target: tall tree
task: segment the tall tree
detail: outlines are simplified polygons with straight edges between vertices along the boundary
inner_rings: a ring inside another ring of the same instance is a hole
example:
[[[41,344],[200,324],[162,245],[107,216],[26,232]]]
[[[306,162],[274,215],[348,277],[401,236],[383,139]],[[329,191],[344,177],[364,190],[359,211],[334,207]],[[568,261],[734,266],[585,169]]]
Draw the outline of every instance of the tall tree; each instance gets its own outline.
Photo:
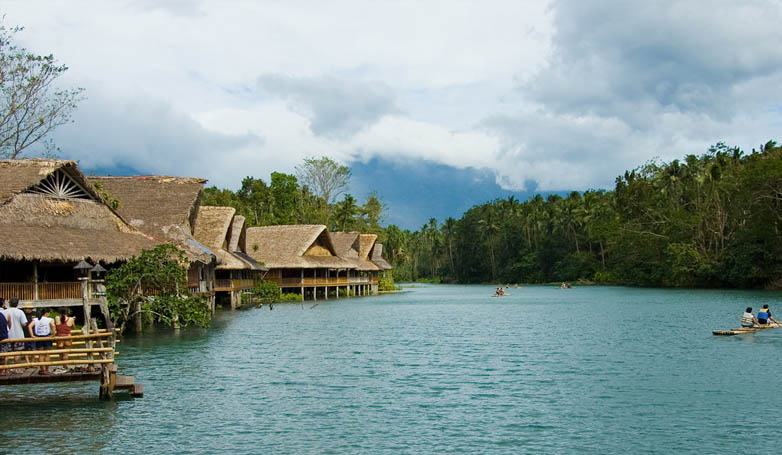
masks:
[[[319,158],[306,158],[303,164],[296,167],[297,176],[302,184],[308,186],[317,196],[322,197],[326,204],[331,204],[333,199],[340,195],[347,187],[351,173],[350,169],[346,166],[342,165],[327,157]]]
[[[14,159],[20,156],[26,149],[42,140],[47,146],[49,153],[54,146],[52,142],[44,140],[56,127],[71,122],[71,114],[82,99],[83,88],[56,88],[55,81],[69,69],[64,65],[57,62],[53,55],[40,56],[30,52],[26,49],[15,45],[13,41],[16,34],[21,31],[22,27],[7,28],[0,23],[0,99],[0,157]]]

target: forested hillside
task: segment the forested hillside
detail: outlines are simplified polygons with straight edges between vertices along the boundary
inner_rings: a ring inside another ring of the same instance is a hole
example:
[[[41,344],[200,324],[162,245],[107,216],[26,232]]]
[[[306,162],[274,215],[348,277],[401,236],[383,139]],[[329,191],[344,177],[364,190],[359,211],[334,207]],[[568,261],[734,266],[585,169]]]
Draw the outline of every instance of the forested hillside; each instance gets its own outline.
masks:
[[[402,231],[392,225],[387,228],[386,253],[395,264],[397,280],[431,278],[464,283],[531,283],[584,280],[597,282],[649,286],[696,286],[753,288],[782,286],[782,241],[779,236],[782,219],[782,148],[772,141],[746,155],[740,149],[719,143],[700,156],[691,155],[669,163],[649,162],[618,177],[614,191],[573,192],[566,196],[533,197],[524,203],[513,198],[493,201],[470,209],[458,220],[448,218],[440,225],[434,218],[417,232]]]
[[[614,191],[594,190],[562,196],[534,197],[524,202],[512,198],[496,200],[471,208],[459,219],[449,218],[440,223],[433,218],[415,233],[393,225],[381,227],[385,208],[379,196],[372,194],[362,205],[349,194],[332,203],[291,174],[272,173],[270,183],[247,176],[238,192],[207,188],[202,204],[235,206],[251,225],[326,223],[331,231],[352,230],[379,234],[378,241],[385,244],[384,254],[394,266],[396,280],[434,280],[465,283],[535,283],[584,280],[593,282],[646,286],[763,288],[782,287],[782,241],[778,235],[782,224],[782,148],[772,141],[749,153],[719,143],[700,156],[692,155],[667,163],[651,161],[617,178]]]

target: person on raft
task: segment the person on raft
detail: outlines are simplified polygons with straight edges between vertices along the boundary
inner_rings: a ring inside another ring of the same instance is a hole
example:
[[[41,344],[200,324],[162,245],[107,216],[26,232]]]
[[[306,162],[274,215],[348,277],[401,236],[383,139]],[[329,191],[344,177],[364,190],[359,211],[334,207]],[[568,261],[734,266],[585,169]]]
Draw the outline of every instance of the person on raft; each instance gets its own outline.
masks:
[[[769,307],[768,309],[768,304],[764,304],[762,308],[758,311],[757,316],[757,321],[759,325],[766,325],[772,322],[775,324],[779,325],[778,321],[777,321],[772,317]]]
[[[754,325],[758,323],[758,321],[755,316],[752,312],[752,307],[747,307],[742,317],[741,322],[741,326],[750,328],[755,326]]]

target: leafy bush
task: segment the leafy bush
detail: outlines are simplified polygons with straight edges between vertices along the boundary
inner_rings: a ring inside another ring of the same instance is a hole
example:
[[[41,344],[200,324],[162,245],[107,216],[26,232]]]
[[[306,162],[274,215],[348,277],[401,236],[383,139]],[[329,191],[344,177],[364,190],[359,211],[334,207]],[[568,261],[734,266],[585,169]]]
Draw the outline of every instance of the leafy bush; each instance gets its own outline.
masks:
[[[144,250],[137,256],[109,272],[106,278],[106,289],[112,318],[122,330],[128,321],[138,316],[149,322],[161,322],[174,326],[178,324],[185,326],[195,324],[206,328],[210,325],[211,312],[205,297],[191,294],[186,285],[187,272],[185,259],[182,252],[170,244],[162,244],[150,250]]]
[[[264,281],[257,284],[255,288],[252,291],[253,296],[258,299],[262,301],[279,301],[281,295],[281,291],[277,284],[273,282],[268,281]]]
[[[302,299],[300,294],[292,293],[284,293],[286,294],[281,294],[279,300],[281,302],[300,302]]]
[[[393,275],[389,272],[386,277],[380,277],[378,281],[378,291],[392,291],[397,289],[395,285]]]

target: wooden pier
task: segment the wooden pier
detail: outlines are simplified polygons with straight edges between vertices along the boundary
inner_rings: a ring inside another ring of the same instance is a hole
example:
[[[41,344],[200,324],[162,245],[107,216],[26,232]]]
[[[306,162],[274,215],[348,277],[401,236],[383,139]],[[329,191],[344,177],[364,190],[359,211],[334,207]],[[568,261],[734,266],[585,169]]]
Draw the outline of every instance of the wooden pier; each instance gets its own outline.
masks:
[[[94,319],[89,333],[82,333],[69,336],[58,336],[12,339],[4,339],[0,343],[52,341],[55,347],[51,349],[16,351],[0,353],[0,357],[6,361],[0,367],[0,386],[36,383],[49,383],[79,381],[100,381],[99,395],[101,399],[110,399],[115,390],[127,390],[132,396],[143,397],[143,386],[134,382],[133,376],[118,376],[115,361],[117,336],[114,330],[98,330]],[[65,348],[57,348],[57,342],[69,342],[72,346]],[[42,374],[42,367],[48,368],[48,373]],[[49,356],[48,360],[42,360],[44,356]],[[26,361],[15,362],[21,359]]]

